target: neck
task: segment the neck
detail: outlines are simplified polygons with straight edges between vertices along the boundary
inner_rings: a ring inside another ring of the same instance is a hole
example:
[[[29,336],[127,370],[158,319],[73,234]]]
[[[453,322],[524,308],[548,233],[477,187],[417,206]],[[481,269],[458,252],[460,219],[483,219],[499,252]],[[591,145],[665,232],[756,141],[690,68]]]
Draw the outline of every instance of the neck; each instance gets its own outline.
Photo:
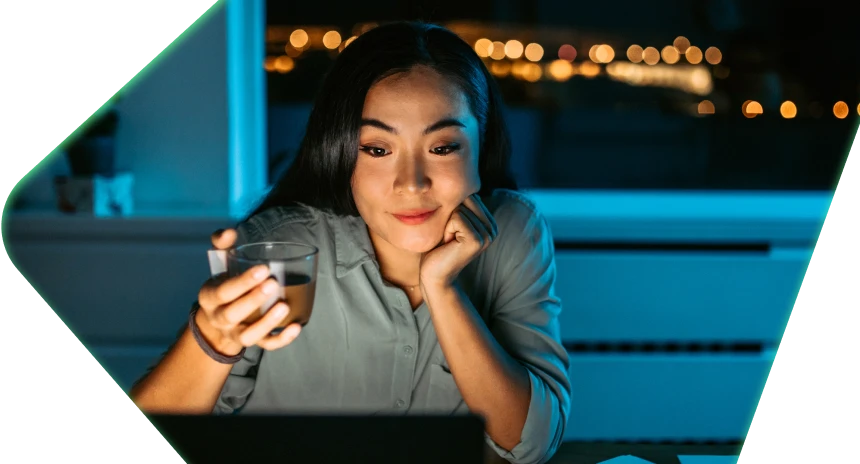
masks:
[[[421,254],[407,251],[396,248],[384,240],[370,233],[370,238],[380,267],[380,271],[386,280],[400,287],[414,287],[418,285],[421,258]]]

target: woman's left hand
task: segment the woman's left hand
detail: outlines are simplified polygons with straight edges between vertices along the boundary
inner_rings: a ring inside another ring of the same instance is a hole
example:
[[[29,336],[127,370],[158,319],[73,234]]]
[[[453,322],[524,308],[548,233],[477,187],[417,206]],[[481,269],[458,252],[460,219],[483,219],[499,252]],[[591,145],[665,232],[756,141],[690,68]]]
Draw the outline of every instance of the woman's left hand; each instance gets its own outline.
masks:
[[[446,225],[441,244],[423,256],[420,265],[420,278],[421,286],[425,288],[429,286],[435,287],[452,285],[454,281],[463,268],[488,247],[496,237],[498,233],[497,224],[490,213],[476,193],[466,199],[452,214]]]

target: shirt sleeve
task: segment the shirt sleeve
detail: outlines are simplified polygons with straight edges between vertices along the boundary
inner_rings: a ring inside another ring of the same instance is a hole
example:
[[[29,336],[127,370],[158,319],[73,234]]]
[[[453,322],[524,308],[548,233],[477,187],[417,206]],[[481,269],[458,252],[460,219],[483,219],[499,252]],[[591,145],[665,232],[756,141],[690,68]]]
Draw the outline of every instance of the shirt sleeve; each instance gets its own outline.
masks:
[[[500,207],[495,216],[500,231],[495,243],[499,256],[496,267],[497,282],[489,328],[502,347],[527,369],[531,388],[531,394],[526,421],[518,444],[511,450],[504,449],[487,436],[486,443],[503,458],[514,464],[544,463],[552,457],[562,442],[571,406],[571,383],[569,379],[569,357],[560,340],[559,316],[562,304],[555,293],[556,270],[553,238],[547,221],[535,208],[524,200],[518,199]]]

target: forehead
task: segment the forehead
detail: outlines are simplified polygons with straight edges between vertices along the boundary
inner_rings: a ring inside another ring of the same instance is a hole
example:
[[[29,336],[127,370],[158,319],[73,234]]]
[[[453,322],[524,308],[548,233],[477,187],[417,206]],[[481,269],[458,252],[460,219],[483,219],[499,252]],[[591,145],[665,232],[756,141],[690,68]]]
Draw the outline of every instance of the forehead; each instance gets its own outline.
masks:
[[[460,119],[468,125],[474,118],[465,95],[457,85],[434,70],[424,67],[417,67],[387,78],[377,83],[367,92],[362,117],[378,119],[392,125],[403,126],[414,124],[429,125],[443,118],[454,117]]]

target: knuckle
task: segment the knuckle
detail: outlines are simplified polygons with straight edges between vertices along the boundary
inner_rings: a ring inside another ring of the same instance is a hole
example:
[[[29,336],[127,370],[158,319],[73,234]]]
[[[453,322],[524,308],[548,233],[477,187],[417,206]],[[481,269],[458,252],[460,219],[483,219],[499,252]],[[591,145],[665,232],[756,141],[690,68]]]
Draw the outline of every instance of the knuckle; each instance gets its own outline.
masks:
[[[222,316],[226,327],[236,327],[242,320],[236,315],[235,311],[225,311]]]
[[[212,326],[220,331],[226,331],[230,328],[229,324],[220,317],[215,317],[210,323]]]
[[[230,329],[236,326],[238,321],[234,321],[234,317],[232,317],[232,313],[227,308],[223,308],[216,313],[216,318],[217,322],[222,329]]]
[[[229,300],[228,290],[225,285],[222,284],[215,287],[213,294],[216,300],[223,303]]]

